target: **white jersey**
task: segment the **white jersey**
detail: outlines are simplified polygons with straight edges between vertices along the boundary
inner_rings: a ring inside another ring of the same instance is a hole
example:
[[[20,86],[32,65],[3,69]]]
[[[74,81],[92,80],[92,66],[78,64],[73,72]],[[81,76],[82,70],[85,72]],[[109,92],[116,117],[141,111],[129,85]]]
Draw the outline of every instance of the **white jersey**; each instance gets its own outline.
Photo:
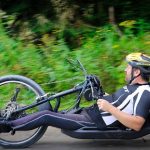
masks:
[[[141,84],[136,84],[134,85],[128,85],[119,90],[115,93],[111,95],[105,96],[104,95],[104,99],[105,99],[111,103],[113,105],[122,111],[132,115],[135,115],[140,116],[146,119],[147,116],[149,112],[150,106],[150,85],[146,84],[140,85]],[[116,122],[117,120],[114,116],[107,112],[101,111],[100,111],[102,118],[107,126],[112,124]]]

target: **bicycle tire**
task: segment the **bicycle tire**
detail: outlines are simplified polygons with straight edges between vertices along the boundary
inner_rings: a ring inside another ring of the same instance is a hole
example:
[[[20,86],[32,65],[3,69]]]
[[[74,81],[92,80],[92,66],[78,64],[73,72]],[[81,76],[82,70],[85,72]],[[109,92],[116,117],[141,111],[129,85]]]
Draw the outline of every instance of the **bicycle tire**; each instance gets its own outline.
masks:
[[[8,86],[9,88],[11,87],[10,85],[15,85],[15,83],[24,88],[27,88],[28,92],[29,90],[33,91],[33,94],[40,96],[44,95],[45,93],[39,85],[34,81],[26,77],[18,75],[6,75],[8,76],[4,76],[0,77],[0,88],[4,87],[5,84],[6,88]],[[45,132],[47,128],[47,126],[43,126],[36,129],[35,133],[33,130],[33,135],[30,136],[25,139],[14,141],[10,140],[12,141],[6,139],[2,139],[2,135],[0,138],[0,146],[4,147],[5,148],[16,148],[14,149],[20,148],[24,148],[28,147],[36,142],[42,137]],[[39,106],[38,107],[37,111],[47,110],[51,109],[51,106],[49,102],[47,102]],[[0,102],[2,99],[3,98],[0,98]],[[2,95],[1,93],[0,91],[0,95]],[[9,87],[8,85],[10,83]],[[9,93],[11,92],[9,91],[8,91]],[[10,134],[11,133],[6,133],[9,134]],[[6,135],[3,136],[6,137]],[[11,135],[7,136],[9,137]],[[2,104],[3,106],[3,101]],[[25,130],[24,132],[26,132]]]

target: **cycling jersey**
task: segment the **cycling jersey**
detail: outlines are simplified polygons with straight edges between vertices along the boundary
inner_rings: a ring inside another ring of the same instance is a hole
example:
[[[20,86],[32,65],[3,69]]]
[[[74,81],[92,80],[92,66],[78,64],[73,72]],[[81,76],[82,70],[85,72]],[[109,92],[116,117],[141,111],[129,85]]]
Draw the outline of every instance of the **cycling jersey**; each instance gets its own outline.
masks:
[[[149,113],[150,105],[150,85],[148,84],[141,84],[143,85],[137,84],[133,84],[135,85],[129,85],[125,86],[113,94],[112,95],[104,96],[104,99],[108,101],[114,106],[121,110],[122,111],[127,113],[131,115],[140,116],[146,119]],[[96,114],[92,114],[96,112],[89,113],[91,112],[88,112],[92,119],[94,116],[93,122],[94,121],[98,122],[98,120],[101,121],[100,117],[100,115],[103,120],[106,126],[112,125],[114,124],[115,126],[118,122],[116,118],[111,114],[107,112],[100,110],[100,114],[99,117],[94,117]],[[100,124],[99,126],[101,127]]]

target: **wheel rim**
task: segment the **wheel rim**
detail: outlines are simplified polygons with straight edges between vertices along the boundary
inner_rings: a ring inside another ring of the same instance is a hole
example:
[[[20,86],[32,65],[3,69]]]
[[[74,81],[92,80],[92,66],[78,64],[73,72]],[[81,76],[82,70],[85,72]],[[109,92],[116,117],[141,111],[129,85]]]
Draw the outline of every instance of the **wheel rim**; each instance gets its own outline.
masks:
[[[20,81],[5,81],[7,82],[0,83],[0,110],[4,110],[5,106],[6,103],[9,102],[12,97],[16,87],[21,89],[18,95],[17,102],[18,106],[20,107],[31,104],[34,100],[35,102],[36,97],[39,96],[39,93],[31,86],[30,85]],[[39,131],[42,128],[37,128],[39,129],[36,129],[28,131],[19,131],[14,135],[9,134],[11,133],[1,133],[0,143],[1,142],[16,144],[17,142],[17,144],[29,141],[30,140],[37,135]],[[35,112],[39,111],[39,108],[34,108],[25,112],[25,114],[31,114]]]

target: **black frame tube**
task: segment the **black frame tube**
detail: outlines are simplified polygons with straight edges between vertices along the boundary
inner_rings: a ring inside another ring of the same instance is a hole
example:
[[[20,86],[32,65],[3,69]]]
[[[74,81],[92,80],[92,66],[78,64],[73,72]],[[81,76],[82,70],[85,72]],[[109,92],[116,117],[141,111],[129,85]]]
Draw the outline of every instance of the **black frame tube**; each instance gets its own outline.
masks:
[[[81,86],[75,87],[71,89],[61,92],[60,92],[45,99],[45,97],[42,98],[43,100],[37,102],[27,106],[21,108],[13,112],[12,113],[12,114],[19,113],[19,112],[24,111],[28,109],[30,109],[34,107],[42,104],[48,101],[52,100],[56,98],[61,98],[59,97],[65,96],[69,94],[71,94],[82,90],[84,86],[82,84]]]

